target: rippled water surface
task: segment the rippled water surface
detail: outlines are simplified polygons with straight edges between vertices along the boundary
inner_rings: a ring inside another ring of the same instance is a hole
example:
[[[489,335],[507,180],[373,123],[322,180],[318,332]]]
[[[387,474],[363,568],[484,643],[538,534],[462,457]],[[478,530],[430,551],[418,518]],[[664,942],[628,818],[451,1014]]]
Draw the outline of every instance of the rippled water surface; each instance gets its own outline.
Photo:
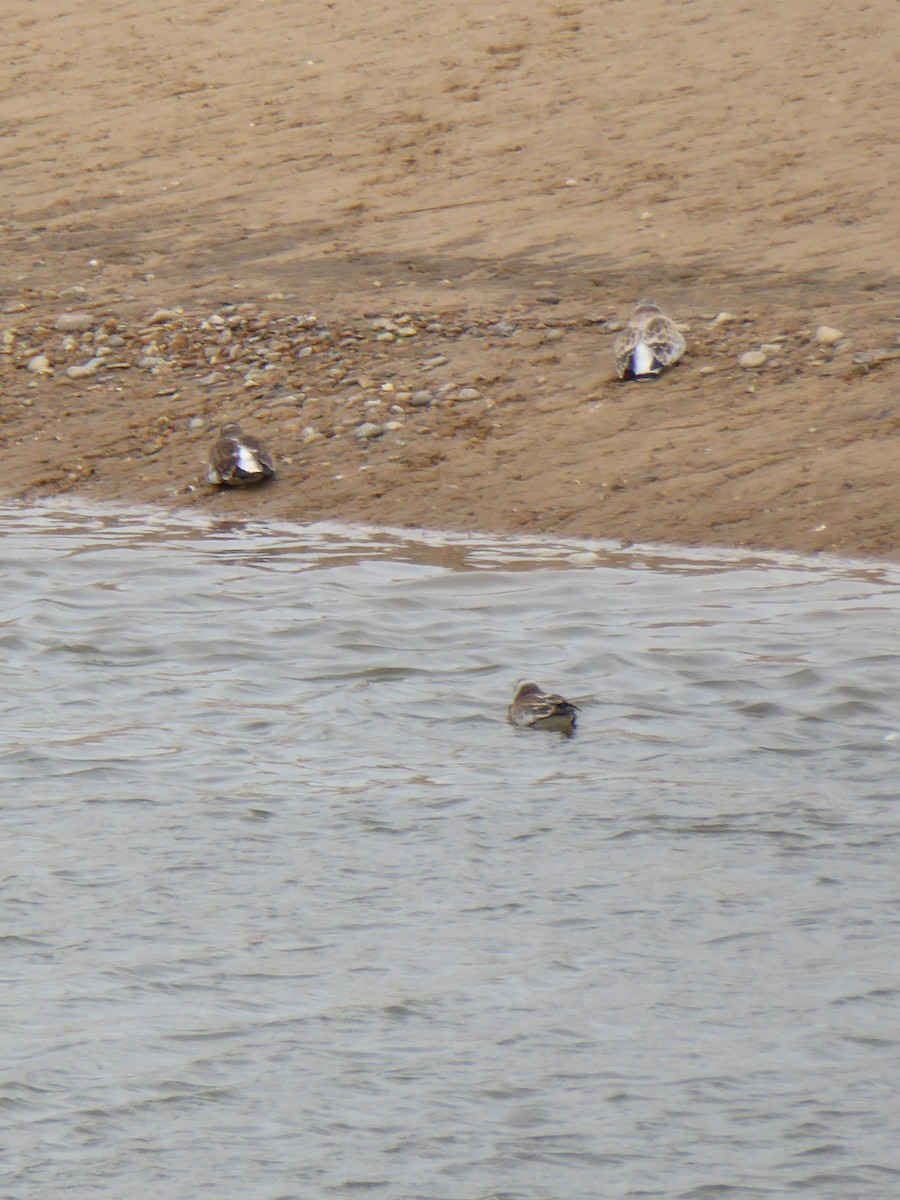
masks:
[[[278,1200],[362,1195],[391,1200],[617,1200],[621,1198],[886,1198],[900,1195],[898,1007],[900,1000],[900,572],[885,567],[644,552],[458,537],[417,540],[347,528],[226,527],[158,515],[1,508],[3,690],[0,746],[4,1013],[0,1195],[25,1200],[53,1197]],[[514,682],[526,676],[564,692],[583,708],[575,738],[514,730],[503,719]]]

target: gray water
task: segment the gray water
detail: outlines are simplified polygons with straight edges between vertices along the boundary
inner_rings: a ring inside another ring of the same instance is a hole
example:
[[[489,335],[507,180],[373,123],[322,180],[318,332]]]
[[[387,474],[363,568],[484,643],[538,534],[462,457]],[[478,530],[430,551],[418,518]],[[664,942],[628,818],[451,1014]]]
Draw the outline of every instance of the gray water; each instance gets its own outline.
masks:
[[[711,555],[457,537],[420,539],[341,527],[229,526],[156,515],[0,508],[4,680],[0,745],[3,1011],[0,1195],[25,1200],[53,1197],[431,1200],[885,1198],[900,1196],[898,1009],[900,978],[900,571],[884,566]],[[562,691],[583,708],[575,738],[510,729],[504,707],[523,676]]]

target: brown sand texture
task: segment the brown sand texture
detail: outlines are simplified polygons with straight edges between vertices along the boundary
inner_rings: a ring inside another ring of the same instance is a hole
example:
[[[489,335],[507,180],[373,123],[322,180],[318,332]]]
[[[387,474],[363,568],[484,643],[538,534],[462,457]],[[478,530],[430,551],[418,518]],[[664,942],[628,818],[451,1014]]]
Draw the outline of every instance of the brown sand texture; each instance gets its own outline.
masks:
[[[0,433],[4,492],[28,500],[58,495],[195,508],[230,520],[259,516],[827,552],[897,559],[900,433],[900,103],[897,90],[900,4],[755,0],[499,0],[484,4],[269,0],[171,2],[34,0],[2,6],[7,65],[0,81],[3,209],[0,225]],[[682,326],[688,349],[682,362],[651,382],[619,382],[611,348],[636,299],[653,296]],[[214,491],[202,479],[214,427],[231,418],[268,443],[279,461],[278,479],[258,489]]]

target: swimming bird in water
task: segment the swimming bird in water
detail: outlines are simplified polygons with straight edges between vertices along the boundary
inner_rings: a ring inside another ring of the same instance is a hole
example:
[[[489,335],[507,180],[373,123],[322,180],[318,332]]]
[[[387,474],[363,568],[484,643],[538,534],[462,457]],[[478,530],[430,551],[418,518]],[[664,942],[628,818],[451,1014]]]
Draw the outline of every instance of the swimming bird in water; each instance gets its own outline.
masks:
[[[275,475],[275,468],[271,455],[264,445],[254,437],[244,434],[237,423],[229,422],[221,426],[220,435],[211,448],[206,478],[209,483],[216,485],[241,486],[260,482]]]
[[[521,728],[533,728],[570,734],[575,730],[578,707],[560,695],[544,692],[535,682],[525,682],[518,686],[508,710],[509,723]]]
[[[678,361],[685,352],[685,340],[670,317],[664,314],[654,300],[640,299],[614,347],[618,379],[632,378],[639,379],[659,374],[662,370]]]

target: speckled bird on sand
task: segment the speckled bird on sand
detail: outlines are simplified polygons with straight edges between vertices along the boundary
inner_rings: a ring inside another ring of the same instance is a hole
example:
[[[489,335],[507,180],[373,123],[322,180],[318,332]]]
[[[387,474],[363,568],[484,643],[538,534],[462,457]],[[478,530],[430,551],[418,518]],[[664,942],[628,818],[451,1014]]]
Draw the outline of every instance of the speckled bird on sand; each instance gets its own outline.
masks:
[[[654,301],[642,298],[637,304],[625,328],[616,340],[614,348],[618,378],[642,379],[659,374],[662,370],[678,361],[685,352],[685,340],[672,319],[664,313]]]
[[[261,482],[275,475],[275,468],[271,454],[257,438],[243,433],[239,425],[233,421],[221,426],[220,435],[211,447],[206,479],[212,485],[243,486]]]

